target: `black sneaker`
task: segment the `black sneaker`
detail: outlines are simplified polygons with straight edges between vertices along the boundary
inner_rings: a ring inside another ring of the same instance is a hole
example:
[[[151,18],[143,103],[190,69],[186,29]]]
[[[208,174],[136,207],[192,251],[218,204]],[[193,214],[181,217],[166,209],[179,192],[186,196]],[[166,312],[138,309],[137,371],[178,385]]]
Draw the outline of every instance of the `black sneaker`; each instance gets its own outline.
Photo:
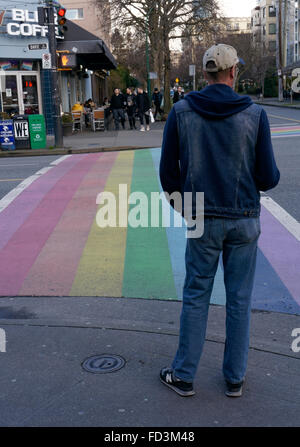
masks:
[[[193,384],[182,381],[174,376],[172,368],[163,368],[160,372],[160,378],[161,382],[173,390],[179,395],[185,397],[192,396],[196,393],[193,389]]]
[[[242,396],[243,381],[239,383],[235,384],[229,383],[231,382],[226,381],[226,390],[225,392],[226,396],[231,397],[238,397]]]

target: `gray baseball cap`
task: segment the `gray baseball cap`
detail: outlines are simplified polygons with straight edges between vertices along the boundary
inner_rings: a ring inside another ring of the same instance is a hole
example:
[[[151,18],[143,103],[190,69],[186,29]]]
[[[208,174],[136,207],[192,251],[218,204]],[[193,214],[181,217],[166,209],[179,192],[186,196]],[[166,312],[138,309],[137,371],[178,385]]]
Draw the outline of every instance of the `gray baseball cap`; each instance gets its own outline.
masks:
[[[232,67],[237,64],[240,63],[244,64],[244,61],[238,57],[237,52],[235,48],[229,45],[225,44],[215,44],[206,51],[203,58],[203,70],[207,72],[217,72],[225,70]],[[208,68],[207,69],[207,64],[212,61],[214,64]]]

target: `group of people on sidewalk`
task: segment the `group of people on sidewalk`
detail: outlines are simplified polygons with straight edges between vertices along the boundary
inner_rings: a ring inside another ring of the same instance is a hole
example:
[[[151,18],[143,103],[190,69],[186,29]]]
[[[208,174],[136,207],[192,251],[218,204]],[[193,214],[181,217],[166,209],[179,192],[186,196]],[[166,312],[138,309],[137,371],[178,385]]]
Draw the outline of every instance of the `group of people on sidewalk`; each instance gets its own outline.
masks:
[[[137,92],[134,88],[128,87],[126,90],[126,94],[123,94],[119,88],[115,89],[110,101],[106,97],[103,105],[105,108],[106,128],[108,131],[108,119],[111,112],[112,112],[115,125],[115,130],[119,130],[121,125],[124,130],[125,128],[126,115],[127,113],[130,129],[130,130],[137,129],[136,124],[137,118],[140,123],[140,131],[150,131],[150,119],[153,123],[156,119],[157,113],[162,113],[159,101],[159,105],[156,99],[156,91],[153,95],[154,99],[153,103],[155,107],[155,112],[153,117],[152,110],[152,105],[148,95],[144,90],[143,87],[138,87]]]

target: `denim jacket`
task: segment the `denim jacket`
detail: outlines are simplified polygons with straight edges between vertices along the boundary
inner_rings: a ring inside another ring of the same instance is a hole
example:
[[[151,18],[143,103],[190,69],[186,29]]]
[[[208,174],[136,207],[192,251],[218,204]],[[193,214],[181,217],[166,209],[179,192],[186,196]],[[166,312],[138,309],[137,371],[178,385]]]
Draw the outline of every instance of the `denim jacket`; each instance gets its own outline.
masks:
[[[204,192],[204,205],[205,215],[219,216],[232,218],[245,217],[257,217],[260,213],[260,194],[255,181],[255,167],[256,163],[255,150],[262,108],[254,104],[242,111],[220,120],[206,119],[194,111],[186,100],[182,100],[174,106],[176,114],[179,138],[180,152],[187,153],[188,157],[180,157],[180,160],[187,163],[185,167],[187,173],[183,187],[184,192]],[[197,216],[193,198],[193,216]]]

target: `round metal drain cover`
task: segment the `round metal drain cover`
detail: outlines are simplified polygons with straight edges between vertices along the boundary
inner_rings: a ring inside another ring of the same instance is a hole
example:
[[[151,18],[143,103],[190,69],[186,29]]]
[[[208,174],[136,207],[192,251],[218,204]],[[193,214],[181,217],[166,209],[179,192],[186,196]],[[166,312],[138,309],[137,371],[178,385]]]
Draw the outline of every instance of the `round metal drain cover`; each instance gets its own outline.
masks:
[[[93,373],[109,373],[114,372],[122,368],[126,364],[125,360],[121,357],[117,355],[105,354],[93,356],[87,359],[82,363],[82,367],[87,371]]]

